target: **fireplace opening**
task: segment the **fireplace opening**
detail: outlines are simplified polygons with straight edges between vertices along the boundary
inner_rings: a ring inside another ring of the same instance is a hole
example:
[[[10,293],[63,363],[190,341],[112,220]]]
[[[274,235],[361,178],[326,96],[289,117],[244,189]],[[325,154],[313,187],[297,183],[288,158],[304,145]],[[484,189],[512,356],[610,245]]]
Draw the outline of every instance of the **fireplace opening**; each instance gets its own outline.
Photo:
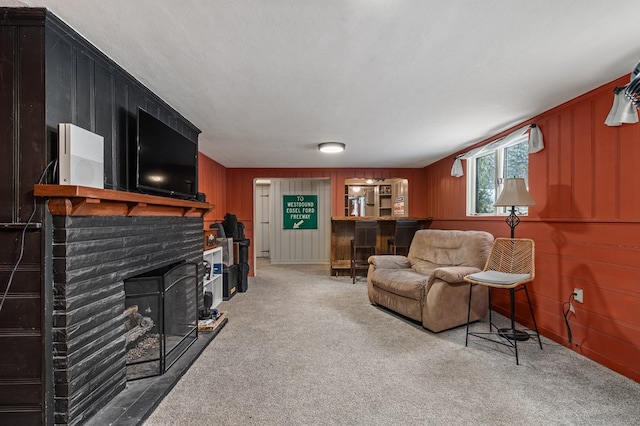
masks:
[[[196,263],[179,262],[124,280],[125,296],[126,357],[126,379],[131,380],[164,374],[197,338],[197,322],[198,318],[197,299],[197,267]]]

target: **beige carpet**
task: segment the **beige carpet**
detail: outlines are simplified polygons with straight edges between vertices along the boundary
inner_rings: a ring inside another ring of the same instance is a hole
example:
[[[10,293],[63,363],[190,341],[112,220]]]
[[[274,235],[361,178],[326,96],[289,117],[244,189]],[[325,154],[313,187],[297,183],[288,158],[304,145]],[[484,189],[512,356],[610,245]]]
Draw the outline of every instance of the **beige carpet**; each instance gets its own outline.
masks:
[[[250,279],[249,290],[221,304],[219,308],[228,312],[229,322],[147,420],[146,425],[425,425],[640,425],[640,385],[553,342],[543,339],[544,351],[531,341],[521,345],[521,365],[516,366],[514,357],[504,347],[475,339],[465,348],[463,327],[436,334],[368,303],[365,278],[352,285],[349,277],[330,277],[326,266],[308,265],[271,265],[263,261],[258,264],[258,277]]]

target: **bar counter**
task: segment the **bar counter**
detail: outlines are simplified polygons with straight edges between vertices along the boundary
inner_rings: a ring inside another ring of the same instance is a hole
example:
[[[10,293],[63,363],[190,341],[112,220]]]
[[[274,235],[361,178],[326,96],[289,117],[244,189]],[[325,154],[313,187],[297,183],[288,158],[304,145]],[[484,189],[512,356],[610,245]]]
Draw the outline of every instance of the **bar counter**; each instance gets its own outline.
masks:
[[[421,229],[427,229],[431,224],[433,218],[384,216],[385,217],[332,217],[331,222],[331,275],[350,275],[350,243],[354,236],[355,221],[372,220],[377,221],[377,235],[376,242],[378,254],[387,254],[388,241],[394,238],[395,232],[395,225],[397,220],[417,220]]]

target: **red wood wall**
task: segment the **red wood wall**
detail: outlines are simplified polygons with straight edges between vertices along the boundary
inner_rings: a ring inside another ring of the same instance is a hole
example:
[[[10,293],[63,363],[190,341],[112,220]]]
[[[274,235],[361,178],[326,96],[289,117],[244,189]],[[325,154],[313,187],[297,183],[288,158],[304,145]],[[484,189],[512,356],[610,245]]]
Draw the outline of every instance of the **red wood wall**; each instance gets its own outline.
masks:
[[[425,196],[422,189],[425,173],[424,169],[350,169],[328,168],[279,169],[269,168],[239,168],[235,169],[227,169],[227,202],[228,210],[238,215],[239,219],[249,221],[253,219],[253,181],[257,178],[330,178],[332,182],[332,216],[344,216],[344,187],[346,179],[355,178],[372,178],[376,177],[389,178],[407,178],[409,183],[409,215],[419,215],[424,212],[425,204]]]
[[[204,219],[204,225],[205,229],[209,229],[210,225],[217,220],[220,221],[223,219],[226,212],[226,168],[210,158],[199,152],[198,159],[198,184],[199,192],[205,193],[207,202],[216,206]]]
[[[408,215],[413,216],[422,216],[426,207],[425,193],[422,188],[425,177],[425,169],[352,169],[330,168],[281,169],[269,168],[226,168],[201,153],[199,159],[199,191],[206,193],[207,202],[215,204],[216,208],[205,217],[205,228],[209,228],[211,223],[222,220],[227,212],[235,214],[245,226],[245,236],[253,240],[254,187],[254,178],[330,178],[332,183],[332,216],[344,216],[344,185],[346,179],[355,178],[407,178],[409,186],[409,208]],[[250,244],[249,262],[253,263],[253,246]],[[252,264],[251,271],[255,270]]]
[[[568,346],[567,333],[562,314],[562,307],[575,287],[584,289],[584,304],[573,303],[577,313],[569,318],[573,337],[572,349],[639,382],[640,379],[640,229],[640,124],[626,124],[620,127],[608,127],[603,123],[613,103],[613,88],[630,81],[626,76],[531,119],[539,126],[544,136],[545,150],[530,156],[530,191],[537,205],[531,208],[516,230],[516,237],[534,238],[536,245],[536,278],[529,288],[538,325],[544,335]],[[425,214],[435,218],[431,228],[450,229],[485,229],[497,236],[509,237],[509,229],[502,218],[465,217],[466,178],[450,177],[453,155],[426,168],[425,192],[427,200]],[[525,303],[520,299],[516,310],[523,313],[520,321],[530,326]],[[505,297],[497,300],[497,309],[505,314],[509,303]]]
[[[293,169],[256,168],[238,168],[236,169],[227,169],[227,194],[226,205],[228,211],[237,215],[238,219],[244,223],[247,238],[253,238],[253,215],[254,205],[253,183],[255,178],[330,178],[332,183],[332,216],[344,216],[344,190],[345,180],[351,178],[372,178],[376,177],[391,178],[407,178],[409,183],[409,216],[418,215],[425,210],[425,196],[421,188],[424,181],[424,169],[363,169],[315,168]],[[250,246],[250,262],[253,258],[253,246]]]

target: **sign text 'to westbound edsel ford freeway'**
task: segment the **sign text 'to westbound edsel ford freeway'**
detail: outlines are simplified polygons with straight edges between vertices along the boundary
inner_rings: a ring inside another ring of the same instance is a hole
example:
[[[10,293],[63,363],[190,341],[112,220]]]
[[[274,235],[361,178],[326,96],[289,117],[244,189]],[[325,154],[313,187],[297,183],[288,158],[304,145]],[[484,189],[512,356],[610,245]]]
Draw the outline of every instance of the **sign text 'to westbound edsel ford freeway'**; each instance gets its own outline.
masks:
[[[283,195],[283,229],[317,229],[318,217],[317,195]]]

